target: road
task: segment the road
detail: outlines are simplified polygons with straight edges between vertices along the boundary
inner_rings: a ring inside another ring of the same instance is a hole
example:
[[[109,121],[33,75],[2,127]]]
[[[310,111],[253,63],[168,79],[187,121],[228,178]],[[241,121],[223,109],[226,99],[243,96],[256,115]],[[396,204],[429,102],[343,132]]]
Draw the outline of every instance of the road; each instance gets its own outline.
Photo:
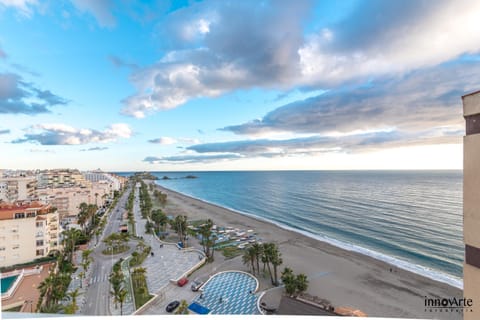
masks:
[[[106,247],[102,240],[112,233],[117,232],[122,222],[122,215],[132,188],[130,186],[119,200],[107,219],[106,225],[97,246],[92,246],[93,251],[91,255],[93,259],[90,282],[89,286],[85,293],[85,304],[82,310],[82,314],[87,315],[110,315],[109,303],[110,297],[110,285],[108,277],[112,269],[113,264],[122,257],[126,257],[132,253],[135,249],[135,242],[129,242],[130,250],[124,253],[111,256],[106,256],[101,253]],[[94,244],[93,239],[91,244]]]

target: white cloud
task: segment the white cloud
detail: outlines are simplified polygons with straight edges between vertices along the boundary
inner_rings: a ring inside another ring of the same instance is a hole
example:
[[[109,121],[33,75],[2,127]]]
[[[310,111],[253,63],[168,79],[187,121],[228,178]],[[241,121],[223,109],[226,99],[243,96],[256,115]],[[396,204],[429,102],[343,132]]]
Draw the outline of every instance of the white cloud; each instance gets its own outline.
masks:
[[[339,83],[353,78],[403,72],[427,66],[433,66],[457,57],[465,53],[476,53],[480,51],[480,2],[469,0],[453,1],[406,1],[401,5],[393,1],[370,1],[367,6],[361,8],[349,18],[350,24],[346,20],[344,26],[336,29],[330,29],[311,36],[299,50],[301,71],[305,83]]]
[[[114,5],[113,1],[109,0],[71,0],[73,4],[79,11],[83,12],[87,12],[93,15],[101,27],[112,27],[116,25],[116,21],[112,13],[112,10]]]
[[[200,142],[198,139],[190,138],[183,138],[161,137],[154,139],[148,140],[148,142],[156,144],[165,145],[170,145],[180,143],[192,144],[196,144]]]
[[[299,85],[327,89],[354,81],[363,82],[372,77],[401,74],[416,69],[437,65],[455,58],[463,54],[480,52],[480,2],[473,0],[451,0],[429,1],[398,0],[394,1],[371,0],[361,4],[341,23],[329,25],[309,35],[304,35],[304,25],[313,2],[275,2],[265,1],[260,4],[255,1],[198,3],[173,14],[166,25],[165,34],[172,43],[172,48],[154,64],[133,72],[130,79],[137,89],[137,93],[125,99],[123,113],[141,118],[156,111],[175,108],[192,99],[203,97],[215,97],[237,89],[261,88],[290,89]]]
[[[307,2],[295,2],[267,3],[260,5],[253,1],[219,2],[199,3],[172,15],[172,20],[166,26],[164,33],[176,47],[167,53],[155,64],[133,72],[130,80],[137,89],[137,93],[125,99],[123,113],[137,117],[142,117],[152,112],[174,108],[192,99],[200,97],[215,97],[232,90],[260,86],[274,86],[288,84],[298,71],[298,49],[303,42],[302,21],[308,14],[310,6]],[[186,44],[189,40],[194,43],[193,47]]]
[[[153,143],[163,145],[169,145],[177,143],[177,140],[173,138],[169,137],[160,137],[160,138],[149,140],[150,143]]]
[[[37,142],[42,145],[81,145],[91,143],[106,143],[115,141],[121,138],[128,138],[132,136],[132,131],[128,125],[123,123],[113,124],[108,127],[103,131],[88,129],[79,129],[63,124],[53,123],[55,124],[38,124],[27,129],[28,132],[22,138],[12,141],[12,143]]]
[[[39,4],[37,0],[0,0],[0,8],[3,7],[9,7],[17,9],[22,15],[26,17],[30,17],[33,13],[33,7]]]

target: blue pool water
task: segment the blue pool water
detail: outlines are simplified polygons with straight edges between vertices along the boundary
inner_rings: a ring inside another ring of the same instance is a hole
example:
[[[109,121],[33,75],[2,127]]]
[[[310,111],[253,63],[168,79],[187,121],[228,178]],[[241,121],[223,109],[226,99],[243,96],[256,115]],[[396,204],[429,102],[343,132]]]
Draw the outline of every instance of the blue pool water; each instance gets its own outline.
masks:
[[[9,276],[11,277],[2,278],[1,281],[1,293],[3,294],[9,290],[15,281],[18,277],[19,276]]]

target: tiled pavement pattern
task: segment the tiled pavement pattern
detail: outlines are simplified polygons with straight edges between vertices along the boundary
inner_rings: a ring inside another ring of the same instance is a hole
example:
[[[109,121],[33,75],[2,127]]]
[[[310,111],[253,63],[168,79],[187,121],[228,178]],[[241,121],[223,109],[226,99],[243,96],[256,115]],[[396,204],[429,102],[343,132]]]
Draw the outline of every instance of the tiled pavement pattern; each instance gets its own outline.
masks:
[[[136,224],[136,231],[138,236],[143,238],[146,244],[152,247],[153,256],[148,256],[141,266],[147,269],[147,276],[146,274],[148,289],[150,293],[156,293],[163,287],[168,284],[170,279],[177,279],[183,275],[188,270],[199,262],[199,253],[190,251],[182,251],[173,245],[163,245],[163,248],[160,248],[160,243],[153,235],[145,233],[145,225],[147,220],[142,218],[140,208],[136,201],[134,204],[134,212]]]
[[[202,288],[202,293],[193,301],[211,310],[209,314],[260,314],[257,308],[257,302],[258,296],[254,293],[257,286],[257,282],[252,276],[245,273],[232,271],[228,272],[220,273],[212,277]]]

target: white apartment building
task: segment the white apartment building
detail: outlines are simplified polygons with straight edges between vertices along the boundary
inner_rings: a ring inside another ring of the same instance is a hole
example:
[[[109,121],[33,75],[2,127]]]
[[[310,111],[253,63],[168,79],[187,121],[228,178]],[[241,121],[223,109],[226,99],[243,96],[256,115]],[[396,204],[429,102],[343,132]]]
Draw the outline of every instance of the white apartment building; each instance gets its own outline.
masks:
[[[11,202],[29,200],[33,194],[36,186],[36,178],[32,176],[27,177],[21,176],[14,176],[10,177],[0,177],[0,200],[7,202]]]
[[[37,202],[29,203],[0,203],[0,267],[9,266],[29,262],[35,259],[47,256],[51,251],[60,249],[60,229],[58,212],[50,205],[41,204]]]
[[[35,192],[35,198],[44,203],[48,203],[57,208],[60,218],[72,215],[77,215],[79,211],[79,207],[81,203],[94,204],[95,202],[95,197],[90,188],[74,187],[65,187],[61,188],[38,188]]]
[[[62,187],[70,187],[75,186],[90,187],[90,182],[86,181],[84,177],[79,170],[73,169],[57,169],[53,170],[44,170],[40,171],[37,175],[37,182],[39,187],[55,188]]]
[[[86,180],[93,182],[106,182],[110,183],[110,187],[112,190],[112,192],[116,190],[117,191],[121,189],[123,184],[123,181],[118,176],[100,171],[90,171],[88,172],[84,172],[83,174]]]

